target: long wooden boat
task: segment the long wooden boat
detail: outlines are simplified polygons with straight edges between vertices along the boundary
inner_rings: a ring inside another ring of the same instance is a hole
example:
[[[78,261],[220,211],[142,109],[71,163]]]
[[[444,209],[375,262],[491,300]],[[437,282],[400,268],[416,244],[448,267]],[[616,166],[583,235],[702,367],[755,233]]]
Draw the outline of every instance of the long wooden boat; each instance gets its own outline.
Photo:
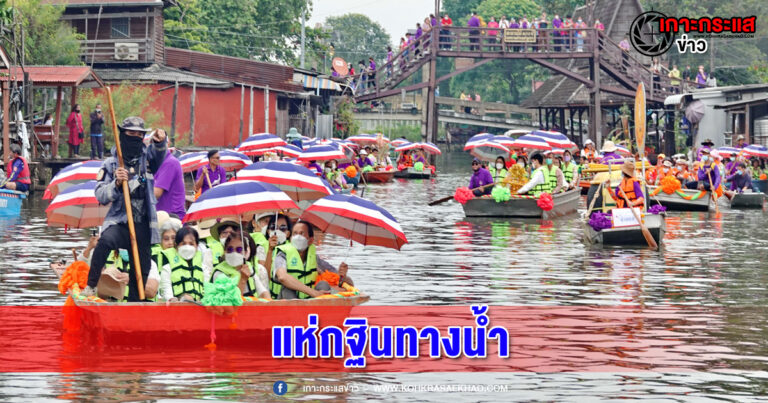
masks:
[[[600,231],[596,231],[586,223],[584,223],[584,239],[585,243],[590,244],[612,246],[643,246],[648,245],[639,226],[604,229]],[[657,244],[661,245],[664,237],[666,226],[665,218],[663,214],[646,214],[642,220],[652,235]]]
[[[538,218],[547,219],[572,213],[577,210],[580,200],[580,187],[566,192],[555,194],[553,198],[554,209],[546,212],[537,205],[537,198],[532,196],[513,196],[510,200],[503,202],[497,202],[489,196],[471,199],[466,202],[463,206],[466,217],[507,217]]]
[[[394,169],[389,171],[369,171],[363,173],[365,181],[368,183],[384,183],[391,182],[395,175]]]
[[[16,217],[20,215],[21,208],[23,199],[28,195],[24,192],[20,192],[12,190],[0,189],[0,217]]]
[[[414,167],[409,167],[402,170],[395,171],[394,176],[395,178],[416,179],[428,179],[434,176],[432,173],[431,169],[425,168],[421,171],[417,171]]]
[[[653,203],[657,202],[664,206],[671,211],[708,211],[711,200],[711,194],[707,191],[703,191],[687,189],[682,189],[672,194],[668,194],[662,191],[658,192],[655,196],[653,195],[658,186],[647,186],[650,199]]]
[[[754,184],[756,190],[763,193],[768,194],[768,180],[753,180],[753,186]]]
[[[766,195],[760,192],[761,193],[737,193],[730,201],[730,208],[737,208],[748,209],[752,208],[759,209],[763,208]]]
[[[581,190],[581,194],[583,195],[587,195],[589,191],[591,184],[592,178],[587,178],[580,180],[579,186]]]

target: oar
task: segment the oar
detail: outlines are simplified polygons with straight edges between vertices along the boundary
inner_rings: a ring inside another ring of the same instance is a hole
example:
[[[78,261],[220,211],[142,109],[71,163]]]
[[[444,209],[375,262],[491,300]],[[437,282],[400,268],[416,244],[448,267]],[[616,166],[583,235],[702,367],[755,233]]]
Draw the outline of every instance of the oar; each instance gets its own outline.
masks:
[[[650,248],[654,250],[658,250],[658,246],[649,230],[647,228],[642,222],[640,215],[637,212],[632,206],[625,192],[619,186],[619,191],[624,199],[626,204],[630,209],[635,217],[640,226],[642,233]]]
[[[601,194],[603,183],[600,183],[595,193],[587,211],[587,220],[589,220],[589,218],[593,209],[597,199]]]
[[[122,181],[122,190],[126,212],[132,252],[139,296],[140,301],[145,299],[143,279],[141,271],[141,266],[140,262],[132,211],[129,187],[127,181]],[[118,162],[120,168],[124,168],[124,165],[118,130],[113,103],[112,95],[110,87],[106,87],[108,102],[112,123]]]
[[[717,216],[718,215],[720,214],[719,209],[717,201],[715,189],[714,189],[710,171],[707,171],[710,187],[711,196],[715,206]]]
[[[454,195],[451,195],[428,203],[428,206],[432,206],[443,203],[450,200],[454,198]],[[480,190],[486,188],[486,187],[498,184],[499,183],[496,182],[478,187],[469,190],[471,191]]]
[[[360,173],[361,177],[361,178],[365,186],[361,192],[360,198],[364,198],[365,189],[366,190],[368,185],[366,180],[365,179],[365,172],[362,171],[362,168]]]

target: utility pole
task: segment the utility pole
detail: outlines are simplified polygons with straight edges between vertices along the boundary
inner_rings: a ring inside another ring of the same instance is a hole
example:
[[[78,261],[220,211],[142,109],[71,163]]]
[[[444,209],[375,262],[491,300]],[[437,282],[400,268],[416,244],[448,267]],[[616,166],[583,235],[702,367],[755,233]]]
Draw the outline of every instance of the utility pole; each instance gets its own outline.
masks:
[[[306,11],[307,5],[305,1],[305,6],[302,12],[301,33],[301,51],[300,66],[303,70],[305,67],[305,39]]]

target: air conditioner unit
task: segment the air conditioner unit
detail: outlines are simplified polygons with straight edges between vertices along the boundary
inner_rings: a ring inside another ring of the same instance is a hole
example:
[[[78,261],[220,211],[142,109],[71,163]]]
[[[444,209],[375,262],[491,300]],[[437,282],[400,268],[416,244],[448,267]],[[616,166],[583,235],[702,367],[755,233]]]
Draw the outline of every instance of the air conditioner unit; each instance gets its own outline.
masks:
[[[115,60],[132,61],[138,61],[139,43],[115,43],[115,51],[114,58]]]

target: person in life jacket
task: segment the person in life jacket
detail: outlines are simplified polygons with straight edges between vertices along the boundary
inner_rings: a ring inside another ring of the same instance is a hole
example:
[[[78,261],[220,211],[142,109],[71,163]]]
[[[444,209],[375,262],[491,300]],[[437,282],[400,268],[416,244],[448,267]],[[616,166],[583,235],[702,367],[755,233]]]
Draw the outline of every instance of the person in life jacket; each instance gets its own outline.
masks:
[[[225,251],[224,260],[214,266],[210,281],[215,282],[218,277],[223,275],[238,280],[238,286],[244,296],[254,296],[267,299],[270,299],[269,291],[266,284],[263,283],[257,275],[252,263],[255,255],[256,246],[252,239],[238,230],[231,233],[225,241],[224,249]]]
[[[209,219],[200,223],[200,228],[208,228],[207,231],[201,229],[201,233],[207,233],[207,236],[201,240],[203,244],[209,251],[211,255],[212,264],[215,265],[224,259],[224,249],[223,245],[227,237],[234,231],[239,228],[239,224],[232,219],[218,219],[213,225]]]
[[[658,168],[658,172],[655,176],[653,184],[655,185],[659,185],[661,181],[664,177],[669,176],[677,177],[677,173],[678,173],[670,159],[666,159],[662,162],[661,167]]]
[[[21,147],[16,143],[10,145],[11,159],[7,169],[7,177],[5,183],[0,184],[0,188],[4,188],[21,192],[28,192],[31,184],[31,179],[29,166],[27,161],[22,155]]]
[[[716,160],[710,156],[710,151],[703,147],[700,151],[702,154],[700,167],[696,173],[696,181],[689,182],[686,186],[689,189],[694,189],[710,191],[714,191],[718,197],[722,196],[724,190],[721,185],[722,179]]]
[[[174,247],[177,232],[182,228],[182,223],[178,218],[172,217],[165,211],[157,210],[157,219],[159,230],[161,235],[161,239],[160,243],[152,245],[151,252],[152,259],[158,268],[162,268],[165,264],[163,251]]]
[[[406,167],[412,167],[413,165],[413,161],[410,150],[406,150],[402,152],[397,162],[399,168],[401,166]]]
[[[644,206],[644,196],[640,182],[634,178],[635,166],[634,162],[630,161],[625,161],[621,168],[623,176],[621,183],[614,190],[607,186],[610,191],[611,195],[616,202],[617,208],[636,207],[640,207]],[[630,204],[627,206],[623,194],[625,194]]]
[[[558,183],[558,177],[556,173],[559,169],[553,165],[554,162],[551,155],[547,155],[546,161],[541,154],[534,154],[531,158],[531,166],[533,171],[531,175],[531,179],[522,187],[516,193],[521,194],[529,193],[534,196],[538,196],[543,193],[552,193],[560,190],[562,183]],[[561,172],[560,177],[563,177]]]
[[[161,278],[160,295],[161,299],[171,301],[200,301],[204,294],[204,283],[211,274],[212,268],[204,262],[203,252],[199,245],[199,235],[196,230],[189,226],[183,226],[176,234],[174,241],[174,247],[164,250],[165,264],[161,270]]]
[[[325,165],[323,175],[324,177],[333,188],[338,191],[349,187],[343,177],[343,174],[336,168],[336,164],[335,160],[330,160],[325,162]]]
[[[592,162],[596,162],[598,159],[598,155],[595,149],[594,141],[588,139],[584,142],[584,146],[581,152],[581,157],[585,157],[588,163]]]
[[[563,173],[565,182],[568,189],[573,189],[580,186],[580,178],[581,178],[579,166],[575,164],[572,160],[572,155],[570,151],[566,150],[562,156],[562,160],[560,168]]]
[[[266,264],[266,260],[269,247],[268,230],[270,217],[275,215],[273,213],[264,213],[254,217],[252,224],[253,228],[251,235],[255,245],[256,251],[252,260],[252,266],[256,271],[256,275],[266,287],[269,283],[269,277]]]
[[[497,183],[504,179],[507,175],[508,171],[506,167],[506,162],[503,156],[498,156],[494,164],[489,166],[488,170],[493,178],[493,182]]]

